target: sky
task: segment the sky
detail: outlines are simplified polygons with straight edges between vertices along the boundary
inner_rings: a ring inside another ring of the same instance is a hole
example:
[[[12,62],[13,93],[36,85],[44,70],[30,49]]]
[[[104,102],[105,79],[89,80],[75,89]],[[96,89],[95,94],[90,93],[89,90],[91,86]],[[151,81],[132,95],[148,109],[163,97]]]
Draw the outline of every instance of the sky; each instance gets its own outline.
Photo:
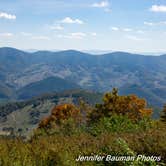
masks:
[[[0,47],[14,47],[20,49],[60,50],[68,49],[85,50],[108,50],[117,51],[140,52],[166,52],[166,0],[0,0]]]

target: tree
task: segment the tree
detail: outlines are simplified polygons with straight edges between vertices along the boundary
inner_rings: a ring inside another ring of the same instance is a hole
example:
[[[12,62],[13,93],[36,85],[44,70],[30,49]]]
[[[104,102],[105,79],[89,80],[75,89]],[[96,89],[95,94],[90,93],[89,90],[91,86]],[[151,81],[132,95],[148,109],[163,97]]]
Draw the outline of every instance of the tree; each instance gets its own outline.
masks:
[[[39,124],[39,128],[47,128],[51,127],[51,124],[54,123],[57,125],[58,125],[62,124],[60,123],[71,118],[72,120],[73,118],[74,122],[79,123],[81,120],[81,116],[80,111],[77,107],[72,104],[63,104],[56,106],[52,109],[51,114],[51,115],[43,119]]]
[[[119,96],[118,93],[118,89],[114,88],[113,88],[112,92],[106,93],[103,98],[103,103],[101,104],[97,104],[95,108],[91,113],[90,116],[90,120],[92,121],[96,121],[103,117],[109,117],[113,115],[113,114],[122,115],[126,115],[131,119],[135,121],[140,119],[144,117],[145,116],[151,116],[152,112],[152,109],[148,108],[145,107],[147,107],[146,100],[143,99],[136,96],[137,95]]]

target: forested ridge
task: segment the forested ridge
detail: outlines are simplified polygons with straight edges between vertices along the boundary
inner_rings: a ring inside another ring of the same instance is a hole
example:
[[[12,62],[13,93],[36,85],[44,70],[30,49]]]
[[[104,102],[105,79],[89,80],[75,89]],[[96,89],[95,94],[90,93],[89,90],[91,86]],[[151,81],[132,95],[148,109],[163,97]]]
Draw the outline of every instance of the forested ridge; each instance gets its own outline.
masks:
[[[39,51],[32,53],[30,53],[12,48],[5,47],[0,49],[0,102],[3,100],[25,100],[35,96],[45,94],[43,93],[59,92],[63,90],[69,90],[79,88],[87,90],[94,90],[98,92],[103,92],[110,91],[114,87],[119,88],[119,93],[122,95],[135,94],[146,99],[149,104],[161,108],[165,101],[166,95],[166,55],[156,56],[146,56],[138,54],[134,54],[125,52],[114,52],[106,54],[94,55],[74,50],[70,50],[54,52],[48,51]]]

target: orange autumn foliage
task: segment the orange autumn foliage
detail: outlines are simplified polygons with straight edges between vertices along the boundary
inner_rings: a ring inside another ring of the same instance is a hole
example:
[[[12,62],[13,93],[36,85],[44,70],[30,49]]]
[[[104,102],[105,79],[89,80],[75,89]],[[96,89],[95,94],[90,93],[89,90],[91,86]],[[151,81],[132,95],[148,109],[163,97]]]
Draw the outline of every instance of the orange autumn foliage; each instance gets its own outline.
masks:
[[[72,104],[62,104],[64,105],[59,105],[53,108],[51,112],[51,114],[53,117],[57,117],[56,118],[61,120],[62,119],[64,120],[70,118],[75,118],[73,119],[77,118],[77,117],[80,112],[81,111]]]
[[[135,95],[121,96],[118,95],[118,90],[114,88],[111,93],[107,93],[104,95],[103,102],[102,104],[97,104],[95,108],[92,112],[90,116],[91,121],[95,121],[103,117],[109,117],[113,115],[113,114],[122,115],[126,115],[132,120],[136,121],[141,119],[146,116],[150,117],[152,113],[152,109],[148,108],[147,109],[147,104],[145,99],[140,98]]]
[[[80,121],[81,119],[80,111],[77,107],[72,104],[60,104],[62,105],[58,105],[53,108],[51,112],[51,115],[43,119],[39,124],[39,128],[45,128],[49,127],[52,122],[56,122],[54,123],[59,124],[62,122],[60,121],[66,120],[70,118],[71,118],[75,121]]]
[[[143,117],[150,117],[152,114],[153,110],[149,108],[145,109],[140,110],[142,109],[139,110],[139,111]]]
[[[47,117],[43,119],[39,124],[39,128],[43,128],[48,127],[50,123],[52,120],[52,118],[51,117]]]

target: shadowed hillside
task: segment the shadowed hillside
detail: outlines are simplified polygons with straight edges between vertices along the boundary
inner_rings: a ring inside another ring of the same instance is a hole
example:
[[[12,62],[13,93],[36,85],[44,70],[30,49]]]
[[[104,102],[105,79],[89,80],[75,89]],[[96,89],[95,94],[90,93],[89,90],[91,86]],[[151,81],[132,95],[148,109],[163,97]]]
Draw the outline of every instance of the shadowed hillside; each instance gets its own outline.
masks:
[[[50,92],[51,87],[47,87],[52,83],[52,90],[57,90],[54,86],[54,79],[49,78],[54,77],[57,79],[64,79],[60,89],[64,90],[67,82],[71,85],[67,88],[80,87],[85,89],[103,92],[108,91],[115,87],[119,88],[122,94],[134,93],[146,98],[149,104],[157,106],[161,108],[164,102],[165,102],[166,94],[166,55],[158,56],[146,56],[121,52],[115,52],[98,56],[93,55],[77,51],[71,50],[57,52],[41,51],[33,53],[28,53],[11,48],[0,48],[0,65],[1,63],[0,81],[3,82],[3,87],[0,92],[2,98],[6,98],[6,92],[8,98],[17,98],[18,96],[12,95],[18,93],[20,99],[31,97],[43,92]],[[7,92],[6,86],[10,87],[11,93]]]

